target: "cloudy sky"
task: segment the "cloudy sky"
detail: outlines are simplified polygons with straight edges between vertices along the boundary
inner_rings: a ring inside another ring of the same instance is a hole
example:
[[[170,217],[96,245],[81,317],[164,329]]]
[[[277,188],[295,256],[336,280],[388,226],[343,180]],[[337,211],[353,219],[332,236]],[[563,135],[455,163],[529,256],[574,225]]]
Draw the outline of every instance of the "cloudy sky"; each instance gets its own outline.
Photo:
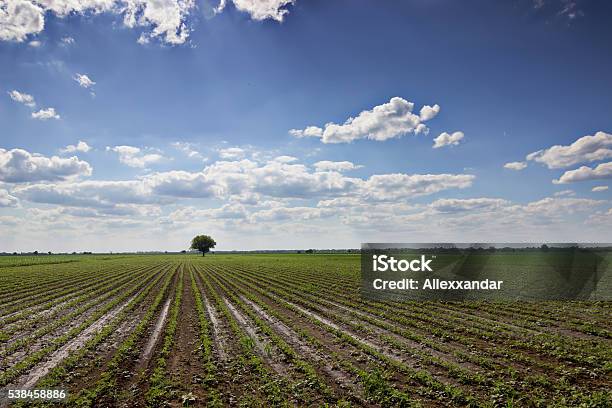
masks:
[[[222,249],[358,247],[361,242],[445,242],[612,241],[612,179],[612,3],[592,0],[531,0],[458,2],[453,0],[0,0],[0,251],[100,251],[184,249],[195,232],[212,234]]]

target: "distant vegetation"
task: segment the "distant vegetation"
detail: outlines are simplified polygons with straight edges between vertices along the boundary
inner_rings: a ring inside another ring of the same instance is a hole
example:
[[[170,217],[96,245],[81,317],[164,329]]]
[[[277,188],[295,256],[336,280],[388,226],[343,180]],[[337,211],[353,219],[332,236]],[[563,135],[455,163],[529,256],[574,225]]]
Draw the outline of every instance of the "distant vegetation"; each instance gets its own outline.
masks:
[[[216,243],[213,238],[207,235],[198,235],[192,239],[191,245],[190,249],[195,249],[201,252],[204,257],[206,253],[210,251],[210,249],[215,247]]]

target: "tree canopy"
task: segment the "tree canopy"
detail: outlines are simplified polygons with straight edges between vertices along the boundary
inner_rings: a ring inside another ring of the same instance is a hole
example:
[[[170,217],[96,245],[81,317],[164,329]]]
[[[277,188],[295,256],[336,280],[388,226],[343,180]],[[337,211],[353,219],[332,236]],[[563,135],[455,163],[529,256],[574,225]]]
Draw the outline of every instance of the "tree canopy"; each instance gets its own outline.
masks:
[[[210,249],[215,247],[216,243],[213,238],[207,235],[198,235],[193,238],[191,242],[191,249],[195,249],[201,252],[204,257],[206,253],[210,251]]]

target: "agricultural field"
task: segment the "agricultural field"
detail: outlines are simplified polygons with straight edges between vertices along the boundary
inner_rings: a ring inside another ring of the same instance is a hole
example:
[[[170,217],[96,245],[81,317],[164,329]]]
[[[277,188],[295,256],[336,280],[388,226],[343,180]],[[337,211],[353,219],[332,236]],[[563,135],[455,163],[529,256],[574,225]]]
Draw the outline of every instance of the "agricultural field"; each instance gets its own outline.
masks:
[[[402,407],[422,406],[479,407],[612,407],[612,302],[394,302],[363,299],[360,293],[360,259],[358,255],[296,254],[244,255],[99,255],[16,257],[0,257],[0,388],[7,389],[66,389],[67,397],[61,402],[26,401],[12,402],[13,406],[126,407],[232,406],[247,407],[279,406]]]

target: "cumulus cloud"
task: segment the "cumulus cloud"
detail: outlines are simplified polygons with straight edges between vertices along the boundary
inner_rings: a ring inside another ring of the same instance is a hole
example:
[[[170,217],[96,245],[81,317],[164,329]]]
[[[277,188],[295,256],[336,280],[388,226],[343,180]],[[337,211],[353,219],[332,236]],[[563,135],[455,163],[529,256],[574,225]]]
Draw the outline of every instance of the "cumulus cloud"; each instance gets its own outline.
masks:
[[[88,176],[92,174],[92,169],[89,163],[80,160],[76,157],[65,158],[61,158],[57,156],[47,157],[35,153],[32,154],[25,150],[21,149],[4,150],[0,148],[0,181],[15,183],[27,182],[44,181],[64,180],[80,176]]]
[[[0,190],[0,208],[3,207],[16,207],[18,203],[18,199],[10,194],[7,190],[1,189]]]
[[[60,151],[63,153],[71,153],[80,152],[84,153],[89,152],[92,148],[84,141],[79,140],[77,144],[75,145],[68,145]]]
[[[295,207],[275,207],[255,212],[249,217],[252,222],[269,222],[292,221],[305,221],[322,218],[334,215],[336,211],[326,208],[294,206]]]
[[[112,208],[120,204],[150,204],[175,201],[182,198],[218,199],[231,203],[260,207],[271,200],[281,202],[289,200],[338,199],[377,203],[392,202],[434,193],[449,189],[470,187],[475,176],[456,174],[382,174],[363,179],[348,177],[338,171],[328,170],[322,171],[291,161],[273,159],[263,163],[244,159],[240,161],[220,161],[206,167],[201,172],[174,171],[153,173],[132,181],[88,181],[54,184],[41,184],[25,186],[15,190],[18,197],[33,202],[77,207]]]
[[[435,210],[442,213],[450,213],[468,211],[490,211],[498,209],[509,204],[509,201],[503,199],[489,198],[473,198],[469,199],[439,199],[430,204],[430,207]]]
[[[77,15],[110,13],[123,16],[123,25],[130,28],[141,27],[145,29],[137,41],[142,44],[148,43],[153,39],[158,39],[167,44],[176,45],[186,43],[190,33],[189,18],[197,7],[195,0],[64,0],[57,1],[47,0],[5,0],[0,5],[0,40],[22,42],[26,40],[28,36],[37,34],[43,31],[45,24],[45,15],[50,12],[57,18],[63,18],[69,15]],[[237,10],[247,13],[254,20],[262,20],[269,19],[282,22],[288,11],[286,7],[294,3],[294,0],[232,0]],[[222,12],[226,5],[226,1],[222,0],[214,13]],[[72,37],[64,37],[61,43],[65,46],[73,43]]]
[[[90,88],[97,83],[92,80],[85,74],[81,74],[77,73],[73,78],[79,85],[80,86],[84,88]]]
[[[514,203],[503,199],[486,197],[459,199],[445,198],[436,200],[429,204],[410,203],[391,201],[381,203],[356,200],[350,197],[342,197],[333,199],[320,201],[318,207],[336,209],[339,217],[344,225],[374,233],[384,231],[386,235],[393,231],[398,232],[398,236],[405,235],[407,231],[417,234],[425,234],[438,240],[448,239],[450,235],[465,240],[466,234],[470,236],[469,240],[482,240],[483,235],[495,240],[508,239],[508,231],[517,239],[533,239],[533,234],[546,231],[546,236],[558,236],[560,225],[567,231],[568,224],[581,225],[580,218],[590,214],[609,202],[601,200],[549,197],[524,204]],[[436,225],[435,229],[430,228],[432,224]]]
[[[8,93],[12,100],[25,105],[32,108],[36,106],[35,98],[31,95],[26,93],[22,93],[16,90],[13,90],[9,92]]]
[[[150,188],[140,180],[110,181],[91,180],[87,181],[53,184],[33,184],[16,188],[14,194],[26,200],[36,203],[53,204],[72,207],[103,209],[111,209],[123,204],[156,204],[168,202],[153,194]]]
[[[433,148],[440,148],[446,146],[451,146],[458,145],[464,137],[464,133],[460,131],[456,131],[451,134],[444,132],[434,139],[434,143]]]
[[[33,112],[31,113],[31,117],[34,119],[41,120],[56,119],[60,119],[60,115],[56,112],[54,108],[50,107],[51,108],[41,109],[39,111]]]
[[[612,157],[612,134],[600,131],[593,135],[588,135],[578,139],[570,145],[565,146],[561,145],[556,145],[549,148],[537,151],[526,156],[527,160],[531,160],[545,164],[549,169],[564,168],[580,163],[604,160]]]
[[[244,157],[246,153],[244,149],[237,147],[230,147],[232,148],[227,148],[221,149],[218,151],[219,155],[219,157],[223,159],[227,159],[231,160],[240,159]]]
[[[349,143],[356,140],[365,139],[383,141],[393,138],[397,138],[409,133],[427,133],[428,129],[423,122],[427,120],[418,115],[413,113],[414,104],[400,97],[393,97],[389,102],[377,106],[370,110],[362,111],[356,118],[351,117],[342,124],[328,123],[322,128],[315,126],[309,126],[304,129],[292,129],[288,132],[294,137],[319,137],[323,143]],[[434,107],[424,107],[421,112],[425,118],[432,118],[439,109],[436,104]]]
[[[597,186],[592,188],[592,192],[599,192],[606,191],[608,190],[608,186]]]
[[[55,205],[54,209],[45,209],[31,208],[32,215],[46,223],[61,220],[64,216],[99,219],[114,219],[119,220],[126,217],[131,220],[135,217],[157,217],[161,215],[160,204],[167,204],[168,200],[163,200],[158,197],[153,196],[142,190],[143,184],[137,181],[85,181],[83,182],[52,184],[36,184],[19,187],[15,189],[15,194],[24,200],[34,203]]]
[[[151,164],[157,163],[163,160],[163,156],[157,153],[144,153],[140,148],[132,146],[120,145],[121,146],[107,147],[107,151],[112,151],[118,153],[120,162],[130,167],[143,168]]]
[[[16,90],[13,90],[8,93],[12,100],[25,105],[33,109],[36,105],[36,102],[33,96],[29,94],[20,92]],[[46,108],[31,113],[31,118],[39,120],[60,119],[60,115],[56,112],[54,108]]]
[[[466,230],[477,231],[475,237],[482,237],[483,232],[491,236],[491,232],[511,226],[521,226],[518,231],[528,230],[527,237],[534,232],[533,226],[537,224],[537,230],[541,231],[560,222],[566,223],[569,216],[590,214],[608,202],[601,200],[562,198],[546,198],[524,204],[516,204],[506,200],[495,198],[441,199],[427,205],[387,202],[383,203],[366,202],[345,197],[323,200],[315,207],[298,207],[294,210],[286,206],[276,206],[268,210],[259,210],[247,218],[259,222],[286,223],[294,225],[296,221],[312,221],[330,216],[338,216],[344,225],[361,230],[390,232],[395,231],[402,233],[409,231],[423,233],[431,233],[431,222],[435,221],[437,230],[442,230],[442,237],[454,232],[455,236],[465,236]],[[316,209],[325,210],[320,212]]]
[[[403,199],[425,195],[433,194],[448,189],[463,189],[471,186],[475,176],[464,174],[405,174],[398,173],[392,174],[373,175],[362,184],[362,189],[361,193],[364,197],[375,201],[380,200],[388,200]]]
[[[567,171],[558,179],[552,181],[556,184],[562,184],[574,182],[593,180],[609,179],[612,178],[612,162],[606,162],[598,165],[594,168],[583,166],[575,170]]]
[[[125,27],[144,27],[149,30],[144,32],[141,37],[145,42],[152,38],[158,38],[162,41],[169,44],[181,44],[185,42],[189,34],[189,29],[186,22],[188,16],[195,6],[195,2],[191,0],[163,0],[159,1],[137,0],[83,0],[45,1],[23,0],[7,0],[4,6],[0,9],[0,40],[23,42],[28,35],[40,33],[43,29],[45,22],[45,14],[49,12],[60,18],[75,14],[80,15],[87,13],[99,13],[108,12],[123,15]],[[63,43],[67,45],[72,43],[69,39]]]
[[[612,224],[612,208],[610,208],[606,211],[597,211],[590,215],[587,223],[596,228],[601,228],[608,232],[609,228]]]
[[[124,0],[125,5],[124,24],[129,27],[141,26],[146,27],[151,27],[150,31],[143,33],[139,39],[139,43],[146,43],[153,38],[159,38],[166,43],[175,45],[184,43],[187,39],[190,33],[190,29],[187,24],[187,18],[195,6],[195,1],[191,0],[165,0],[159,1],[137,0]]]
[[[195,159],[204,159],[204,158],[195,148],[193,144],[186,142],[173,142],[172,145],[174,148],[184,153],[187,157]]]
[[[0,5],[0,40],[7,41],[16,41],[21,42],[25,40],[28,35],[38,33],[42,31],[44,27],[44,10],[33,2],[26,0],[5,0]]]
[[[289,163],[298,161],[299,160],[295,157],[294,156],[282,155],[283,156],[278,156],[272,159],[272,161],[278,162],[281,163]]]
[[[323,136],[323,129],[316,126],[309,126],[302,130],[298,129],[293,129],[289,130],[289,134],[293,136],[298,138],[309,137],[319,137],[319,138]]]
[[[288,11],[285,7],[294,3],[296,0],[231,0],[237,10],[248,13],[253,20],[261,20],[270,19],[282,22]],[[227,4],[227,0],[221,0],[219,5],[215,10],[216,13],[223,11]]]
[[[317,196],[329,194],[339,194],[351,190],[359,180],[348,178],[337,172],[312,172],[305,165],[274,159],[262,164],[245,159],[240,161],[223,161],[217,162],[205,168],[202,173],[203,178],[215,183],[217,193],[226,197],[250,192],[272,197],[290,197],[299,198]]]
[[[317,171],[335,171],[340,172],[353,170],[358,169],[364,167],[360,165],[355,165],[354,163],[347,161],[320,161],[313,164]]]
[[[169,171],[171,172],[156,173],[145,178],[145,186],[154,194],[165,196],[189,198],[212,198],[222,195],[221,187],[218,187],[214,180],[211,180],[202,173],[196,173],[184,171]]]
[[[521,211],[531,215],[548,216],[557,218],[561,217],[565,214],[572,214],[580,212],[587,212],[598,206],[605,204],[605,201],[579,198],[571,198],[547,197],[520,207]]]
[[[248,213],[245,207],[240,204],[231,203],[229,204],[225,204],[218,208],[210,208],[204,209],[193,207],[183,207],[174,211],[168,215],[167,220],[173,222],[193,222],[194,219],[212,219],[225,220],[244,219],[247,217]]]
[[[516,161],[515,162],[511,162],[505,163],[503,167],[507,169],[519,171],[524,169],[527,167],[527,163],[526,162]]]
[[[440,110],[440,106],[437,104],[433,105],[435,106],[430,106],[426,105],[421,108],[419,116],[420,116],[421,121],[427,121],[433,119],[438,114]]]

